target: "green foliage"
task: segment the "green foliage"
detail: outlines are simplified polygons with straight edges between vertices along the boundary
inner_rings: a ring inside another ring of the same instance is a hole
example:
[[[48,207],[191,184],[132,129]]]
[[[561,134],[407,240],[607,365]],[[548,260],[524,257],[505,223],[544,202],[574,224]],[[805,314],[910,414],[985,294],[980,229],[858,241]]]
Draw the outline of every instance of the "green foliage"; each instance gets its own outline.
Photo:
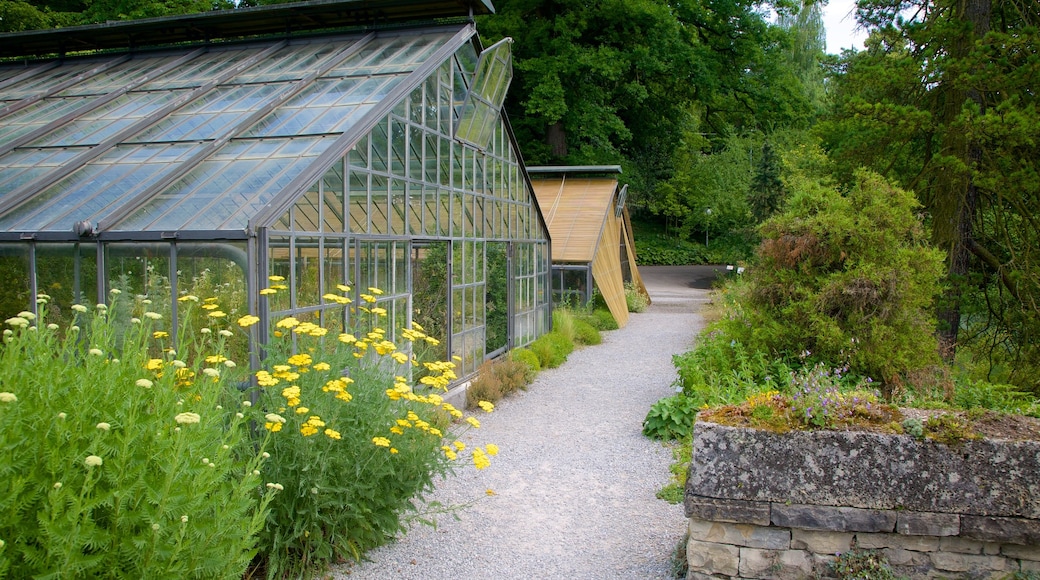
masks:
[[[602,338],[598,330],[591,324],[581,317],[575,320],[574,328],[576,344],[587,345],[597,345],[602,342]]]
[[[575,316],[570,309],[562,308],[555,308],[552,314],[552,327],[553,331],[561,335],[569,341],[573,343],[575,338]]]
[[[843,580],[898,580],[887,560],[882,554],[876,551],[855,549],[844,553],[840,553],[831,565],[832,570],[836,578]]]
[[[612,313],[606,308],[593,310],[591,314],[590,323],[598,330],[602,331],[617,330],[618,326],[617,322]]]
[[[463,414],[435,394],[454,378],[453,363],[424,363],[425,372],[414,390],[405,380],[410,359],[384,338],[382,315],[373,310],[367,317],[357,317],[353,334],[338,336],[340,347],[329,349],[323,328],[290,317],[277,322],[275,338],[267,347],[269,370],[258,371],[259,407],[265,414],[260,424],[272,433],[268,447],[273,461],[266,477],[285,488],[270,504],[270,513],[260,537],[260,558],[255,567],[269,578],[296,577],[344,559],[359,559],[364,552],[386,542],[403,530],[403,517],[417,508],[416,500],[433,489],[433,477],[450,473],[457,451],[445,446],[448,417],[460,418]],[[412,329],[400,335],[419,343],[425,335]],[[482,450],[473,449],[473,458],[485,457]]]
[[[672,504],[679,504],[684,500],[685,490],[690,464],[692,460],[692,437],[685,437],[672,446],[673,463],[669,467],[671,481],[656,493],[656,497]]]
[[[1036,416],[1039,410],[1036,394],[1029,392],[1024,392],[1014,385],[982,382],[969,379],[955,382],[954,395],[952,403],[959,408],[970,409],[980,408],[1005,413],[1016,413]]]
[[[644,312],[649,305],[649,298],[640,289],[635,283],[629,282],[624,285],[625,291],[625,296],[627,308],[629,312],[638,313]]]
[[[698,408],[695,400],[680,393],[666,398],[661,399],[652,405],[642,425],[642,431],[644,435],[655,439],[676,439],[689,438]]]
[[[0,538],[6,543],[0,551],[0,570],[12,578],[47,577],[171,578],[175,577],[240,578],[257,549],[256,534],[262,527],[273,490],[262,487],[272,466],[261,457],[266,442],[250,438],[250,407],[235,387],[234,371],[225,360],[225,335],[216,332],[182,338],[175,351],[165,351],[153,332],[168,333],[156,312],[130,323],[124,299],[114,293],[108,308],[76,307],[74,325],[64,329],[53,323],[32,328],[36,321],[27,313],[9,320],[0,359],[0,449]],[[46,320],[47,306],[41,306],[41,317]]]
[[[758,261],[744,276],[745,282],[735,287],[732,308],[723,324],[725,334],[755,350],[780,358],[808,357],[839,364],[847,360],[853,373],[893,381],[904,373],[938,363],[931,304],[939,290],[942,254],[925,246],[925,231],[914,212],[917,205],[911,195],[871,173],[857,173],[857,183],[844,195],[816,180],[793,180],[793,194],[786,211],[762,225],[763,241],[758,250]]]
[[[476,376],[471,382],[466,392],[467,408],[477,408],[479,402],[484,401],[496,403],[503,398],[519,390],[526,390],[534,374],[525,363],[512,358],[507,357],[498,359],[486,361],[479,368]]]
[[[544,369],[551,368],[555,368],[561,365],[566,361],[567,357],[574,349],[574,343],[558,331],[554,330],[540,337],[526,347],[538,357],[540,366]]]
[[[529,373],[536,373],[541,370],[541,366],[539,358],[534,352],[527,348],[517,348],[510,351],[510,357],[515,361],[523,363],[529,370]]]
[[[704,246],[651,230],[651,226],[644,223],[636,226],[635,243],[636,253],[639,265],[681,265],[707,263],[707,254]]]

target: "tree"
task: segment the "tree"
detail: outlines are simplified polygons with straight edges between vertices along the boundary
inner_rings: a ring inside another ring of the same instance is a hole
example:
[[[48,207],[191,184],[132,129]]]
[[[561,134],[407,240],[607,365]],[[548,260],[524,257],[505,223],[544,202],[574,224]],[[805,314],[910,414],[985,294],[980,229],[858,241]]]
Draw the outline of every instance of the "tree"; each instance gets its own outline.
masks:
[[[861,0],[859,14],[862,22],[873,30],[866,52],[848,55],[835,82],[838,107],[834,118],[820,127],[822,136],[847,176],[856,165],[868,165],[915,191],[928,211],[933,243],[946,252],[948,288],[939,311],[944,354],[953,361],[956,345],[972,345],[976,355],[983,346],[988,372],[1001,374],[998,378],[1040,388],[1035,371],[1040,365],[1040,353],[1034,345],[1040,335],[1040,227],[1033,217],[1040,208],[1035,160],[1040,158],[1040,118],[1036,114],[1035,82],[1040,66],[1035,4],[1001,0]]]
[[[781,178],[781,161],[767,140],[762,147],[762,152],[755,167],[755,172],[749,188],[748,199],[752,214],[757,222],[762,222],[780,209],[782,203],[786,193]]]

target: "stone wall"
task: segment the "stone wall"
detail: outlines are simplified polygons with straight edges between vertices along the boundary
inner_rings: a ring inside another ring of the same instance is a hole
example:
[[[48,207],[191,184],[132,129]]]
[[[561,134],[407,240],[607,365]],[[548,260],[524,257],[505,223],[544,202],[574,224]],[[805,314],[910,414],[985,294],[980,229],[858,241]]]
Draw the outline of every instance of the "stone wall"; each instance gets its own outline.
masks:
[[[1016,572],[1040,573],[1040,446],[1034,442],[971,441],[954,447],[904,436],[846,432],[791,432],[782,435],[697,421],[685,501],[690,537],[687,547],[689,578],[829,578],[836,555],[853,549],[876,550],[885,557],[897,574],[912,578],[1004,578]]]

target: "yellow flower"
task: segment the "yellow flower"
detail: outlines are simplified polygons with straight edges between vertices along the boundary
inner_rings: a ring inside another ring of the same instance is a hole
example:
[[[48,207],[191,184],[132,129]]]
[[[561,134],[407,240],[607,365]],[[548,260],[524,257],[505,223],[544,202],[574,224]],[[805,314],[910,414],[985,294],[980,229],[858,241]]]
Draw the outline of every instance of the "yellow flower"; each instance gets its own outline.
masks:
[[[381,295],[384,293],[383,292],[380,288],[376,287],[369,287],[368,290],[373,294],[377,295]]]
[[[343,333],[338,336],[338,340],[346,344],[351,344],[357,342],[356,337],[352,334],[347,333]]]
[[[281,328],[292,328],[300,324],[300,323],[296,318],[292,317],[286,317],[276,323],[276,327]]]
[[[302,435],[306,437],[316,434],[319,431],[314,427],[305,423],[300,430]]]
[[[300,387],[293,385],[282,390],[281,395],[286,398],[288,407],[294,407],[300,404]]]
[[[390,440],[384,437],[374,437],[371,442],[377,446],[386,447],[390,447]]]
[[[16,395],[10,392],[0,392],[0,402],[7,403],[11,403],[18,401]]]
[[[297,366],[307,366],[312,363],[312,359],[310,355],[305,353],[301,353],[291,356],[287,361],[289,364]]]
[[[473,451],[473,456],[474,466],[479,470],[485,469],[486,467],[490,466],[490,461],[481,449],[475,448]]]
[[[341,435],[339,432],[332,429],[325,429],[324,434],[330,438],[336,440],[341,440]]]
[[[329,364],[324,362],[320,362],[313,365],[313,369],[316,371],[326,371],[331,369],[329,368],[331,368]]]
[[[481,427],[479,421],[475,418],[471,416],[466,418],[467,423],[469,423],[472,427],[477,428]]]
[[[192,295],[185,295],[178,298],[178,301],[182,302],[191,301],[198,302],[199,300],[200,299],[196,296]]]
[[[219,353],[214,355],[210,355],[205,358],[205,362],[212,364],[222,363],[228,359]]]
[[[384,317],[387,316],[387,310],[383,308],[379,307],[375,307],[375,308],[370,309],[370,312],[375,315]]]
[[[499,450],[498,446],[494,444],[488,444],[487,443],[486,448],[488,455],[495,456],[498,454]]]
[[[397,454],[400,452],[395,448],[391,447],[389,451],[392,454]]]
[[[493,490],[489,488],[485,492],[488,497],[498,495]]]
[[[267,370],[261,370],[256,373],[257,381],[260,386],[272,386],[276,385],[280,382],[279,379],[273,377]]]
[[[165,331],[156,331],[154,332],[153,333],[153,338],[158,339],[169,337],[169,333]]]
[[[351,291],[351,287],[343,284],[338,284],[336,288],[345,293]]]
[[[209,299],[207,297],[206,301],[208,301],[200,307],[207,310],[213,310],[218,308],[218,304],[209,303]]]
[[[260,321],[259,317],[251,315],[246,315],[239,318],[237,324],[241,327],[246,328],[256,324]]]
[[[268,277],[269,280],[273,282],[278,282],[283,281],[286,279],[282,276],[274,275],[272,275]]]
[[[306,414],[310,409],[302,406],[297,408],[295,412],[298,414]]]
[[[224,312],[219,310],[215,310],[209,313],[208,312],[208,316],[212,318],[223,318],[227,316],[228,315]]]
[[[403,435],[404,432],[402,428],[398,426],[395,426],[390,428],[390,432],[395,434],[398,435]]]
[[[276,290],[272,288],[264,288],[259,291],[259,294],[264,296],[277,294],[277,290]]]
[[[349,402],[352,400],[352,396],[349,392],[343,391],[336,394],[336,398],[345,402]]]
[[[377,299],[372,295],[368,294],[361,294],[359,297],[364,301],[368,303],[375,303]]]
[[[394,360],[400,364],[404,364],[408,362],[409,358],[405,353],[401,352],[395,352],[390,355]]]
[[[145,368],[152,371],[161,370],[163,366],[163,361],[160,359],[149,359],[145,365]]]
[[[97,429],[105,431],[109,431],[111,427],[110,423],[104,422],[99,422],[96,426]]]
[[[460,441],[456,440],[453,444],[456,450],[459,451],[463,451],[466,447],[464,443]]]
[[[488,401],[478,401],[478,406],[486,412],[491,413],[494,409],[494,404]]]
[[[102,466],[103,462],[102,458],[96,455],[89,455],[84,459],[84,464],[88,467],[93,467]]]

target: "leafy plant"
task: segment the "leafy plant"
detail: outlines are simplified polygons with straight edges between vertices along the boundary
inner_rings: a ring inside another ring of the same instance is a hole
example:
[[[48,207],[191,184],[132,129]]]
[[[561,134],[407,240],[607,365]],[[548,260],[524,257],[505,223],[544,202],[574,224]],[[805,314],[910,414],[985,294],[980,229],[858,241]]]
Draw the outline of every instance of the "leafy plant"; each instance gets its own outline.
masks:
[[[880,553],[876,551],[854,549],[844,553],[840,553],[831,565],[835,576],[839,579],[844,580],[899,580],[898,576],[894,573],[886,558]]]
[[[637,285],[628,281],[625,285],[625,296],[627,308],[629,312],[638,313],[644,312],[649,304],[649,298],[639,289]]]
[[[584,345],[599,345],[602,341],[602,337],[597,329],[583,319],[576,319],[574,324],[575,342]]]
[[[541,370],[541,365],[538,357],[532,350],[525,348],[517,348],[510,351],[510,358],[515,361],[523,363],[528,369],[527,377],[529,383],[533,378],[533,374]]]
[[[556,368],[565,362],[567,358],[574,348],[574,343],[561,333],[555,330],[543,335],[528,345],[528,349],[537,355],[541,368]]]
[[[685,490],[690,464],[692,460],[692,438],[687,437],[679,440],[672,448],[673,462],[669,467],[670,474],[670,482],[657,492],[656,497],[673,504],[679,504],[684,500]]]
[[[482,401],[496,403],[504,397],[517,391],[526,389],[530,381],[531,372],[528,366],[523,362],[508,357],[499,359],[487,361],[480,366],[476,376],[471,382],[466,391],[467,401],[467,408],[477,408]]]
[[[270,578],[299,576],[342,559],[359,559],[364,552],[389,540],[401,530],[408,513],[417,509],[416,500],[432,489],[434,477],[451,473],[457,460],[466,456],[481,470],[498,450],[492,445],[469,449],[454,438],[459,430],[448,430],[449,421],[463,418],[463,413],[438,396],[455,376],[452,362],[424,362],[420,380],[414,387],[405,377],[415,361],[404,349],[386,338],[385,311],[374,305],[378,289],[359,295],[366,305],[358,309],[353,332],[328,337],[325,328],[289,317],[276,322],[276,338],[268,347],[268,367],[256,373],[263,429],[271,433],[269,449],[272,460],[267,477],[285,489],[271,503],[267,524],[260,535],[260,556],[254,567]],[[426,334],[415,328],[400,330],[403,340],[425,342]],[[480,427],[477,418],[467,417],[462,428]],[[489,413],[494,407],[488,401],[478,405]],[[339,348],[326,348],[332,340]]]
[[[792,373],[789,386],[790,402],[793,418],[811,427],[832,428],[846,423],[857,415],[870,415],[872,411],[879,404],[878,394],[860,389],[845,391],[841,390],[841,371],[832,371],[819,364],[808,370]]]
[[[673,396],[661,399],[652,405],[642,425],[642,431],[645,436],[657,439],[679,439],[690,436],[698,408],[695,400],[682,394],[677,394]]]
[[[181,334],[180,343],[170,346],[161,314],[151,311],[131,320],[127,302],[114,290],[108,304],[71,306],[75,323],[64,329],[53,323],[43,325],[28,311],[8,319],[0,359],[0,499],[0,574],[13,578],[56,577],[164,578],[169,577],[240,578],[257,549],[256,534],[262,526],[275,489],[263,487],[271,464],[264,461],[266,439],[252,440],[249,427],[249,403],[236,388],[234,363],[225,356],[228,335],[222,310],[211,310],[205,316],[213,327],[209,333]],[[40,295],[40,320],[46,320],[48,297]]]

